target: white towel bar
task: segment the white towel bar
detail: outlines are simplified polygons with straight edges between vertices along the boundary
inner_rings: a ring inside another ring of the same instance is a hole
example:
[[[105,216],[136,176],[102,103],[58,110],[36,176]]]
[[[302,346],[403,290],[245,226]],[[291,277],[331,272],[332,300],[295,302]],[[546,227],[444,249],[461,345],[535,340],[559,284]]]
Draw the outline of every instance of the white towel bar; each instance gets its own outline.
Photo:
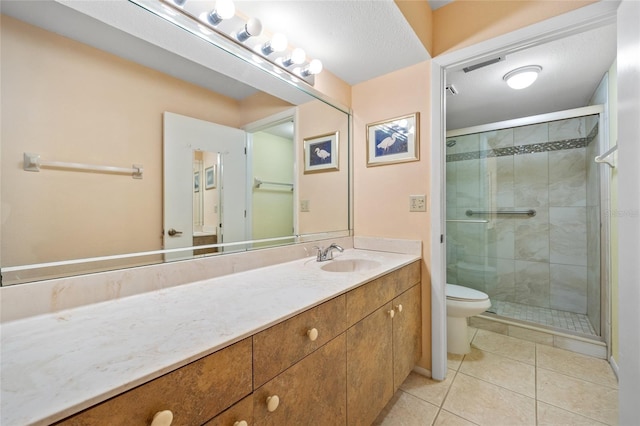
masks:
[[[613,154],[617,151],[618,147],[617,144],[611,148],[603,154],[595,157],[595,159],[594,159],[596,163],[604,163],[608,165],[612,168],[616,168],[616,160]]]
[[[131,174],[134,179],[142,179],[143,173],[143,166],[134,164],[131,168],[109,166],[97,165],[92,165],[80,163],[63,162],[57,161],[45,161],[41,160],[40,155],[32,153],[24,153],[24,162],[23,169],[26,171],[30,171],[39,172],[41,167],[61,168],[88,171],[94,171],[112,173],[122,173]]]

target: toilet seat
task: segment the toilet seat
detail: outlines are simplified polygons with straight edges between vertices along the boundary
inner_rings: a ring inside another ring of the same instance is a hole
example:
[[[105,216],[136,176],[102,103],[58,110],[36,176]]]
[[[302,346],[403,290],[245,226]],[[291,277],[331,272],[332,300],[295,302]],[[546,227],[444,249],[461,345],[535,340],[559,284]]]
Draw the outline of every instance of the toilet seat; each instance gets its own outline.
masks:
[[[446,298],[450,300],[465,301],[473,302],[474,301],[483,301],[489,299],[488,295],[480,291],[470,288],[458,285],[452,284],[446,284]]]

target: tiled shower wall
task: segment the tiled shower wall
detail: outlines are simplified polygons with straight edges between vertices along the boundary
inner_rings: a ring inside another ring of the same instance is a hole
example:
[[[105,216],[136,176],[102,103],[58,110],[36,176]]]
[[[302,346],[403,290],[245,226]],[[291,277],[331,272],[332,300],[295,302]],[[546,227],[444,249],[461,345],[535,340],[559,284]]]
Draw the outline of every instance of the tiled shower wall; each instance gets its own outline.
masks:
[[[468,286],[485,292],[494,299],[585,314],[593,310],[591,317],[599,318],[599,192],[596,169],[591,163],[597,151],[598,115],[447,138],[447,220],[488,220],[488,223],[447,222],[447,282]],[[537,215],[466,215],[467,210],[506,210],[525,211],[533,208]]]

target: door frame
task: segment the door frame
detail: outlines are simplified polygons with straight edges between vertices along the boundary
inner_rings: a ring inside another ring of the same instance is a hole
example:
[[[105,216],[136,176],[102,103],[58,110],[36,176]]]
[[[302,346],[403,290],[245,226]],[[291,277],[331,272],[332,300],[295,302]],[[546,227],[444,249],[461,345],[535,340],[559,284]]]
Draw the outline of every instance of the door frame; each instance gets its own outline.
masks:
[[[431,137],[431,167],[433,179],[431,181],[431,262],[432,268],[431,287],[432,353],[431,376],[437,380],[445,380],[447,372],[446,330],[446,297],[445,293],[446,275],[446,245],[445,230],[446,182],[444,150],[446,127],[446,98],[445,94],[446,78],[446,70],[488,56],[497,54],[507,50],[520,50],[562,38],[604,25],[616,22],[618,1],[601,1],[581,8],[514,31],[477,44],[435,57],[431,62],[431,102],[432,106]]]

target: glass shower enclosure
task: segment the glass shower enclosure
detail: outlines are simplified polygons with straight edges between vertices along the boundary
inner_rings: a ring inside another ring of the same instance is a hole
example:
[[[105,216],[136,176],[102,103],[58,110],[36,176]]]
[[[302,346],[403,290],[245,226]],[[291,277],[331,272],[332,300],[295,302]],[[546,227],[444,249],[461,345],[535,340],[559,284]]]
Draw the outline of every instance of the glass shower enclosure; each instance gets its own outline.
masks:
[[[447,282],[473,288],[488,293],[493,307],[484,314],[586,337],[600,336],[603,313],[601,305],[601,202],[599,169],[593,158],[601,152],[601,107],[593,106],[579,109],[508,121],[447,132],[446,155]]]

